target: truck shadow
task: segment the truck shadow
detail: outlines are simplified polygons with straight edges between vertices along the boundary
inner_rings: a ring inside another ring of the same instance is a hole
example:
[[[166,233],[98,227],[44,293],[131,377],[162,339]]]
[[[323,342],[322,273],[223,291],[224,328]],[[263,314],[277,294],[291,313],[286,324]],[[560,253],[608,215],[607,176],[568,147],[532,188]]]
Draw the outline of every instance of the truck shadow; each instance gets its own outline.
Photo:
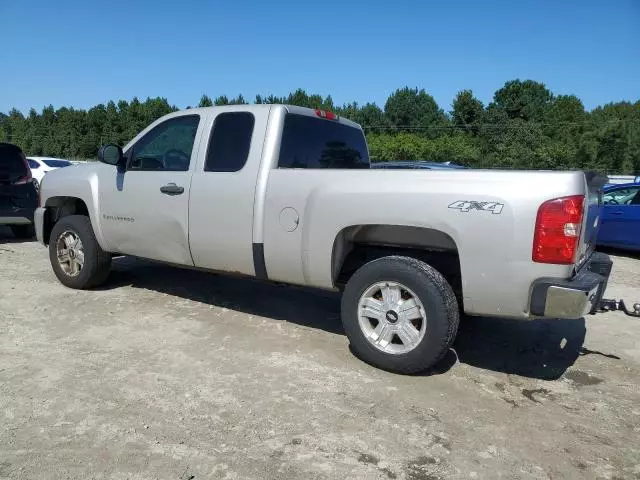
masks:
[[[34,242],[36,238],[27,239],[23,239],[15,237],[12,232],[10,228],[6,226],[0,226],[0,244],[23,243]]]
[[[340,320],[340,299],[338,294],[259,281],[249,278],[220,275],[207,272],[172,267],[149,261],[128,257],[118,257],[113,260],[112,272],[107,283],[100,289],[111,289],[126,285],[138,288],[151,290],[214,306],[227,308],[248,314],[277,320],[281,320],[338,334],[344,334]]]
[[[340,298],[338,294],[263,282],[245,278],[225,276],[192,270],[180,269],[128,257],[115,258],[112,274],[103,289],[110,289],[125,286],[156,291],[209,305],[227,308],[248,314],[288,322],[337,334],[344,334],[340,319]],[[583,348],[586,331],[585,320],[516,320],[485,317],[463,318],[454,347],[438,366],[424,375],[445,374],[458,361],[478,368],[539,379],[551,380],[560,378],[581,354],[596,353]]]
[[[583,345],[586,333],[586,326],[584,318],[577,320],[550,319],[518,320],[487,317],[472,317],[463,319],[454,348],[460,362],[498,372],[545,380],[559,379],[583,352]]]

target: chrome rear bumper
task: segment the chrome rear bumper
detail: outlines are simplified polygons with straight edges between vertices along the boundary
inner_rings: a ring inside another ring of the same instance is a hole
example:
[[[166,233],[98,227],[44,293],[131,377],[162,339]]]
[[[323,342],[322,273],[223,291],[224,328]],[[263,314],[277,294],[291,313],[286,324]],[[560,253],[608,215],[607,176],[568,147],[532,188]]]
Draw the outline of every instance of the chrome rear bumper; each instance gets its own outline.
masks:
[[[530,303],[530,315],[538,317],[576,319],[591,313],[595,313],[598,309],[607,285],[612,266],[612,262],[608,255],[600,253],[594,253],[575,276],[566,280],[543,278],[537,280],[532,284]]]

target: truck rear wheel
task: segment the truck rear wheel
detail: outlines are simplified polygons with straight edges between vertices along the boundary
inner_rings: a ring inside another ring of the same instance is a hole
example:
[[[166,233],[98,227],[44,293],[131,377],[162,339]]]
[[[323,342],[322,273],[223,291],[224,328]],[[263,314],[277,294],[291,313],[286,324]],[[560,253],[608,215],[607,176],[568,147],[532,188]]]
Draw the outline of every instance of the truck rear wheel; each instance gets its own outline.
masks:
[[[398,373],[411,374],[430,368],[446,354],[455,338],[459,322],[459,309],[453,290],[441,273],[424,262],[409,257],[389,256],[369,262],[356,271],[347,284],[343,294],[341,310],[343,325],[355,354],[363,360],[379,368]]]
[[[89,217],[80,215],[70,215],[62,218],[55,224],[50,235],[49,250],[50,261],[54,272],[61,283],[68,287],[76,289],[86,289],[98,286],[106,280],[110,272],[111,254],[104,252],[96,240]]]

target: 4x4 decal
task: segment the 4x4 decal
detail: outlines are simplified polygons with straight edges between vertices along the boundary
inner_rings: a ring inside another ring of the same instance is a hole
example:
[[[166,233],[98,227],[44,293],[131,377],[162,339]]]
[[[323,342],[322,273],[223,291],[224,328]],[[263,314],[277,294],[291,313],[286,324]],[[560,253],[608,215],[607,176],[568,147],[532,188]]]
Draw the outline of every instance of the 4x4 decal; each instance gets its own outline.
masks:
[[[504,206],[505,205],[497,202],[484,202],[476,201],[460,200],[454,202],[448,206],[448,208],[460,210],[462,212],[468,212],[471,210],[475,210],[491,212],[493,214],[501,214]]]

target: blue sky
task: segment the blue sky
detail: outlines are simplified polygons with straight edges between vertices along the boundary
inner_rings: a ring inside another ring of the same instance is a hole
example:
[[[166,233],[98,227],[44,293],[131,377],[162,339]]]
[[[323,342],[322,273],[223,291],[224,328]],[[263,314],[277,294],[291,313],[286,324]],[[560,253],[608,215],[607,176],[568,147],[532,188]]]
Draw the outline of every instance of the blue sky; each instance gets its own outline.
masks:
[[[256,93],[283,95],[299,87],[314,93],[331,94],[336,103],[376,101],[380,106],[396,88],[407,85],[425,88],[446,111],[457,91],[469,87],[485,104],[506,81],[515,78],[541,80],[556,94],[577,94],[589,109],[608,102],[640,99],[640,0],[493,1],[357,0],[289,1],[209,0],[170,1],[0,0],[2,63],[0,79],[0,112],[15,107],[25,111],[51,104],[85,108],[111,100],[163,96],[179,107],[196,104],[203,92],[213,97],[223,94],[253,99]]]

